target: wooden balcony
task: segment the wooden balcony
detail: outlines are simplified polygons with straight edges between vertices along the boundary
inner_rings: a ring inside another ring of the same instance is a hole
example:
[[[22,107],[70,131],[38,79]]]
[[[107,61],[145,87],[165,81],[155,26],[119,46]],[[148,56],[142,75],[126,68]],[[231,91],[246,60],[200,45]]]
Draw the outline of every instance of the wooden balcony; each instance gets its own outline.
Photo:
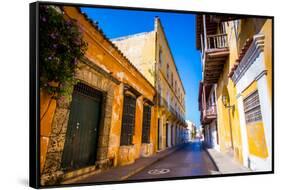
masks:
[[[206,84],[201,81],[199,87],[198,101],[199,105],[200,115],[201,124],[208,124],[213,121],[212,120],[217,118],[216,99],[215,89],[215,85]]]
[[[229,55],[229,50],[228,45],[227,34],[217,34],[213,35],[207,35],[206,39],[204,41],[202,36],[201,41],[201,45],[202,51],[201,49],[202,54],[203,72],[203,82],[207,84],[212,84],[216,83],[222,71],[223,67],[224,64]]]
[[[207,106],[205,110],[204,108],[202,111],[202,116],[201,121],[202,123],[206,123],[206,124],[211,122],[213,120],[217,118],[217,114],[216,105],[210,105],[212,106]]]

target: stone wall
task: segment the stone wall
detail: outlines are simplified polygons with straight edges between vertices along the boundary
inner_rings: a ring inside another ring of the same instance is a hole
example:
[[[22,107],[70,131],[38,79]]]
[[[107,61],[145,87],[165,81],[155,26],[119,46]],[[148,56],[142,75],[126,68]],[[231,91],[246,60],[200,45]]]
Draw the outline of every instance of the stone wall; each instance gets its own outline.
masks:
[[[84,63],[80,62],[76,71],[76,77],[79,81],[88,85],[94,88],[103,92],[105,96],[102,107],[102,120],[100,125],[98,139],[97,160],[95,164],[97,168],[105,168],[110,164],[107,156],[109,143],[109,136],[111,124],[114,89],[118,86],[119,82],[115,79],[111,78],[110,75],[90,62],[84,60]],[[50,185],[59,183],[63,180],[65,172],[62,170],[61,165],[62,156],[66,135],[69,114],[70,110],[70,106],[72,98],[72,91],[71,94],[59,97],[57,101],[57,106],[54,115],[51,130],[48,146],[46,153],[46,159],[44,166],[42,170],[41,181],[41,185]]]

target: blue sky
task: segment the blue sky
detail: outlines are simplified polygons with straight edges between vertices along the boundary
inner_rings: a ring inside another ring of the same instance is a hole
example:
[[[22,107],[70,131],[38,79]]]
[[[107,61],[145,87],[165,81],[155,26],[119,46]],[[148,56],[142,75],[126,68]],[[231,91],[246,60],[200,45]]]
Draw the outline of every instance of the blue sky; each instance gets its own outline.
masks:
[[[198,94],[199,82],[202,76],[201,72],[200,54],[195,47],[195,15],[193,14],[171,13],[129,10],[122,10],[99,8],[82,8],[82,11],[86,13],[92,20],[97,21],[99,26],[109,39],[153,30],[154,24],[154,17],[158,15],[161,21],[173,55],[186,92],[185,102],[186,108],[186,119],[193,121],[197,127],[200,125],[200,114],[198,110]]]

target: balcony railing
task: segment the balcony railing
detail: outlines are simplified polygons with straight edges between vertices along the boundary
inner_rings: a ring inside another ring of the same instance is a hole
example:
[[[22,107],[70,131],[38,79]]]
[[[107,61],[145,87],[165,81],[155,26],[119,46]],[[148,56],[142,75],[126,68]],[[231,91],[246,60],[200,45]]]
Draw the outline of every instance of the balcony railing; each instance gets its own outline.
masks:
[[[201,35],[201,43],[202,61],[206,60],[205,59],[205,53],[210,51],[224,49],[224,48],[228,48],[227,34],[225,33],[221,34],[209,35],[207,35],[206,40],[206,46],[203,37],[203,35]]]
[[[224,34],[208,35],[207,38],[207,51],[215,49],[219,49],[228,48],[227,35],[225,32]]]
[[[158,99],[158,106],[165,108],[167,108],[172,114],[172,115],[184,124],[185,124],[185,120],[183,116],[182,117],[180,113],[176,111],[177,110],[170,105],[172,104],[168,104],[168,103],[165,98],[164,98],[159,94],[157,95]]]
[[[216,107],[216,105],[210,105],[212,106],[208,106],[206,110],[206,114],[207,116],[216,115],[216,110],[217,112]]]
[[[224,34],[207,35],[205,39],[203,35],[201,35],[201,42],[202,52],[201,57],[203,73],[203,78],[204,82],[212,84],[217,82],[218,79],[221,72],[226,59],[229,54],[228,44],[227,33],[222,33]]]
[[[217,114],[216,105],[209,105],[211,106],[207,106],[207,108],[203,110],[203,118],[202,118],[204,123],[207,123],[211,121],[217,117]]]

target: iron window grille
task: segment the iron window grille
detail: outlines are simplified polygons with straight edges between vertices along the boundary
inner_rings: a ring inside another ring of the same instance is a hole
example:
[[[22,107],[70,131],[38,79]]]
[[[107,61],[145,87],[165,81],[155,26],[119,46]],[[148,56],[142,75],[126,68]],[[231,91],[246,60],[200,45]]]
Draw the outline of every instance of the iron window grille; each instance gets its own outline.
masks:
[[[257,90],[256,90],[243,100],[244,108],[246,123],[247,124],[260,121],[262,120],[261,110],[259,97],[258,92]]]
[[[99,91],[87,85],[82,83],[79,83],[75,85],[74,88],[74,92],[80,93],[82,95],[87,96],[94,99],[100,99],[100,96],[102,96],[102,92]]]
[[[120,145],[131,145],[134,143],[132,142],[135,129],[135,118],[136,102],[136,98],[132,96],[128,95],[124,95],[124,96],[123,112],[122,119],[121,140]]]
[[[147,105],[144,105],[143,110],[143,115],[142,132],[142,143],[150,143],[150,132],[151,116],[151,107]]]

